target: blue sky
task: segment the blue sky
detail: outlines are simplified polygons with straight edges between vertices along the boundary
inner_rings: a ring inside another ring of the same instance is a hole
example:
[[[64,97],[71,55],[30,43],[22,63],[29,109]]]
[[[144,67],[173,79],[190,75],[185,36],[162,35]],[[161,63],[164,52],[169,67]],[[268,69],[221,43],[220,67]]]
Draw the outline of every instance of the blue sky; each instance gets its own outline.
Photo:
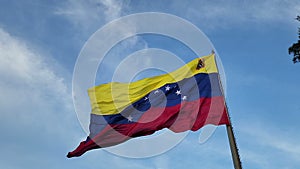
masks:
[[[299,25],[294,19],[300,12],[300,2],[295,0],[237,1],[198,1],[194,0],[180,1],[146,1],[142,0],[122,1],[113,0],[63,1],[28,1],[0,0],[0,110],[1,116],[0,120],[1,144],[0,168],[10,169],[27,168],[50,168],[132,168],[160,169],[193,168],[233,168],[225,127],[219,126],[210,139],[202,145],[197,142],[200,131],[189,134],[183,141],[170,151],[156,157],[141,159],[130,159],[117,156],[103,150],[92,151],[79,158],[69,159],[65,157],[66,153],[74,148],[86,135],[77,118],[72,101],[72,75],[76,60],[83,45],[94,32],[110,21],[119,17],[139,12],[164,12],[179,16],[193,23],[205,33],[212,42],[222,60],[226,75],[227,87],[227,100],[244,168],[295,169],[300,167],[299,124],[300,117],[299,92],[300,78],[299,74],[300,64],[293,64],[286,49],[297,40],[297,29]],[[97,84],[109,81],[115,65],[113,56],[117,54],[119,58],[138,50],[151,47],[161,48],[175,53],[185,61],[189,61],[195,57],[192,52],[181,44],[167,38],[146,35],[136,37],[122,44],[106,57],[106,64],[98,69]]]

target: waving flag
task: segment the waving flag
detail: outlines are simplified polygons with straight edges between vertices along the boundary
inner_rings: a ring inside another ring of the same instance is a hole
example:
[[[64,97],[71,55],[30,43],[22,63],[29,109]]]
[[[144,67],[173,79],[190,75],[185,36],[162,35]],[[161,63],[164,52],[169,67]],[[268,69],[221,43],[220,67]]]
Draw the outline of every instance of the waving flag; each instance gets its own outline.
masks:
[[[145,136],[152,134],[156,131],[167,128],[175,132],[181,132],[189,130],[195,131],[207,124],[220,125],[229,123],[224,97],[221,89],[218,71],[214,54],[195,59],[182,67],[170,73],[144,79],[130,83],[120,83],[114,82],[94,87],[88,90],[92,109],[90,123],[90,133],[86,140],[82,142],[73,152],[69,152],[67,157],[80,156],[88,150],[116,145],[135,137]]]

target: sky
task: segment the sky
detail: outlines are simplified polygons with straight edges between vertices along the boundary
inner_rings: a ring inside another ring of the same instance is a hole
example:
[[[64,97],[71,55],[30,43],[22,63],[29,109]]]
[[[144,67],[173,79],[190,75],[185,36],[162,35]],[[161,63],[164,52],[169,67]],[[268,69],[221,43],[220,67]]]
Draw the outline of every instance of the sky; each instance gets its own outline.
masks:
[[[32,0],[25,1],[7,0],[0,0],[0,125],[1,141],[0,168],[10,169],[29,168],[44,168],[48,169],[75,168],[152,169],[200,168],[209,169],[233,168],[225,126],[219,126],[205,143],[200,144],[198,140],[201,131],[190,132],[186,138],[172,149],[158,156],[138,159],[121,157],[101,149],[88,152],[80,158],[67,159],[66,154],[73,149],[87,136],[75,111],[72,96],[72,78],[77,59],[83,46],[96,31],[111,21],[120,17],[141,12],[161,12],[175,15],[188,21],[195,25],[210,39],[222,61],[226,79],[226,98],[242,162],[243,168],[288,169],[296,169],[300,167],[299,123],[300,117],[299,91],[300,77],[300,63],[294,65],[287,49],[296,41],[299,24],[294,18],[300,14],[300,2],[296,0],[239,1],[235,0],[204,1],[188,0],[168,0],[164,1],[128,0],[123,1],[115,0],[42,1]],[[96,85],[109,82],[119,61],[134,52],[144,49],[157,48],[172,52],[186,63],[197,56],[188,47],[173,39],[155,35],[137,35],[121,42],[109,52],[99,67],[96,77]],[[150,71],[140,75],[137,79],[163,72]],[[130,27],[125,25],[119,30],[134,30],[134,25]],[[130,72],[130,66],[123,72]]]

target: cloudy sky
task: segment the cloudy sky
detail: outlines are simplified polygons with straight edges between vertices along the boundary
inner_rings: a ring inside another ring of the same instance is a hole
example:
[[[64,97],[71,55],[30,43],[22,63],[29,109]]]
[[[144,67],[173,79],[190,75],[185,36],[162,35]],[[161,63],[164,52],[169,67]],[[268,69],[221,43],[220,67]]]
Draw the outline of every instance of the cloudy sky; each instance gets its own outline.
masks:
[[[120,157],[103,150],[92,151],[79,158],[67,159],[65,155],[87,136],[77,117],[72,98],[72,78],[76,60],[83,46],[93,33],[109,22],[123,16],[140,12],[162,12],[172,14],[187,20],[203,31],[213,44],[221,59],[226,73],[227,89],[226,97],[235,131],[242,161],[244,168],[295,169],[300,167],[299,123],[300,117],[299,91],[300,77],[300,64],[293,64],[286,49],[297,40],[297,29],[299,25],[294,19],[300,12],[300,2],[295,0],[240,1],[236,0],[203,1],[189,0],[185,1],[175,0],[162,1],[128,0],[122,1],[112,0],[44,1],[30,0],[26,1],[0,0],[0,125],[1,141],[0,168],[10,169],[27,168],[33,169],[45,168],[49,169],[74,168],[134,168],[165,169],[196,168],[213,169],[220,168],[233,168],[225,127],[221,126],[217,128],[212,136],[203,144],[199,144],[198,138],[201,131],[191,133],[179,144],[168,152],[151,158],[135,159]],[[119,60],[136,51],[153,47],[170,51],[186,62],[196,57],[187,47],[171,39],[159,36],[140,35],[130,38],[116,46],[108,55],[98,71],[96,84],[109,82]],[[128,30],[126,25],[121,29]]]

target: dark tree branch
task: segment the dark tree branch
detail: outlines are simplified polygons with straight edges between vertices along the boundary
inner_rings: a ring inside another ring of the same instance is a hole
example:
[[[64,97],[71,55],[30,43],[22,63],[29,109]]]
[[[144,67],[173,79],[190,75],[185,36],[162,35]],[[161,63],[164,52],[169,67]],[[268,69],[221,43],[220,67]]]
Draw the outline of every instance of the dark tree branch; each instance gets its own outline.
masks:
[[[298,37],[299,39],[297,43],[294,43],[290,48],[289,46],[288,52],[289,54],[293,53],[294,57],[293,59],[292,59],[294,63],[300,62],[300,28],[298,28]],[[296,19],[297,20],[300,22],[300,16],[297,16]]]

